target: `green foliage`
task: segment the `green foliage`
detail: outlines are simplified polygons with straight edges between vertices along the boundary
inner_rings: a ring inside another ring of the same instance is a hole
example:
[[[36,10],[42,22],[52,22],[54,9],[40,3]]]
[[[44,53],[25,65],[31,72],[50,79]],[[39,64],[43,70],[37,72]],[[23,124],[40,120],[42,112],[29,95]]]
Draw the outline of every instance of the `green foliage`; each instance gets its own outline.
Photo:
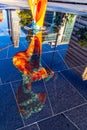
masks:
[[[68,24],[72,24],[73,20],[75,16],[75,14],[63,13],[56,12],[56,15],[55,24],[58,25],[64,26],[65,23],[68,22]]]
[[[75,14],[68,14],[67,19],[69,24],[72,24],[73,20],[75,16]]]
[[[32,23],[32,15],[30,10],[21,10],[18,14],[20,18],[20,25],[23,26],[27,25]]]
[[[78,37],[78,43],[79,43],[81,47],[86,48],[87,48],[87,27],[83,28],[80,28],[78,32],[77,30],[77,33],[76,33]]]

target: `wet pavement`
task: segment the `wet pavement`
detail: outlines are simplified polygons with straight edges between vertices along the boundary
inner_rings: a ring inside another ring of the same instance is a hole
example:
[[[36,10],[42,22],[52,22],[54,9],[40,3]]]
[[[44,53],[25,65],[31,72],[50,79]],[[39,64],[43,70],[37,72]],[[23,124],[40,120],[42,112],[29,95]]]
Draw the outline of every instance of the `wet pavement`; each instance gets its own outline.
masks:
[[[54,73],[54,76],[48,81],[47,81],[43,79],[32,83],[32,91],[37,94],[38,93],[46,93],[47,95],[46,101],[41,111],[32,114],[29,118],[25,119],[19,111],[19,106],[17,96],[18,89],[20,86],[22,80],[22,76],[21,72],[13,65],[12,57],[18,52],[26,50],[29,44],[26,40],[26,37],[21,33],[20,41],[19,46],[18,48],[14,48],[8,32],[6,34],[7,25],[6,27],[2,24],[1,28],[2,28],[2,35],[0,37],[0,49],[1,47],[0,54],[0,129],[3,130],[87,130],[87,80],[82,80],[80,76],[75,73],[71,67],[70,69],[65,60],[65,58],[67,51],[69,45],[67,43],[65,44],[58,45],[55,49],[50,45],[47,43],[42,45],[42,48],[41,63],[43,67],[51,69]],[[28,94],[26,94],[25,93],[26,99]],[[2,26],[4,27],[3,29]]]

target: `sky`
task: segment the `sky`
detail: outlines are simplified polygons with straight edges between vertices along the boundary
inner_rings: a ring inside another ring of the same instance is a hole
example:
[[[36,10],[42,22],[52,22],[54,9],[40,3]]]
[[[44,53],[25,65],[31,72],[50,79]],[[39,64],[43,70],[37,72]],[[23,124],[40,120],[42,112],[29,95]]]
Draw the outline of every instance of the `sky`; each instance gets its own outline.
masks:
[[[8,27],[7,22],[7,17],[6,12],[7,11],[3,10],[3,20],[4,21],[0,22],[0,36],[4,35],[8,35],[8,29],[7,31]]]
[[[8,36],[9,34],[8,33],[8,29],[7,18],[7,14],[5,10],[3,10],[3,20],[0,24],[0,36]],[[21,30],[19,31],[21,31],[20,36],[23,37],[21,36],[25,37],[25,35],[23,31]]]

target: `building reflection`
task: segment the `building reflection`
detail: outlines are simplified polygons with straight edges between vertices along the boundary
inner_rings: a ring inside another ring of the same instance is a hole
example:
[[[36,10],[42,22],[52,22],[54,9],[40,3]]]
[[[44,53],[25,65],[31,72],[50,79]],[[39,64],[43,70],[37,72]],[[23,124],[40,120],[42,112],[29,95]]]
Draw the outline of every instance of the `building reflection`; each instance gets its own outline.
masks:
[[[7,11],[7,16],[8,28],[9,34],[11,38],[11,40],[14,45],[14,47],[19,47],[19,43],[20,33],[20,27],[19,22],[20,20],[17,13],[17,10],[14,10],[10,9],[5,11]]]
[[[75,23],[71,37],[69,45],[65,58],[65,60],[67,64],[71,69],[72,67],[72,70],[80,76],[83,80],[87,80],[87,16],[78,16],[76,19]]]

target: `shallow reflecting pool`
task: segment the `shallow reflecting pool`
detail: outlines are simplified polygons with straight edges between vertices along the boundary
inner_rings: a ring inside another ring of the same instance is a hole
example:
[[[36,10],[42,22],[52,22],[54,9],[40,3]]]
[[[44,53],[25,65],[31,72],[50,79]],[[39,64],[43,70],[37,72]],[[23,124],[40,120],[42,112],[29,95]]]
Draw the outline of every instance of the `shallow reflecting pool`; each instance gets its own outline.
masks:
[[[1,10],[0,13],[0,120],[0,130],[40,130],[78,130],[78,128],[81,130],[86,130],[87,106],[87,54],[86,35],[87,21],[86,17],[82,17],[78,16],[78,17],[64,13],[52,12],[46,12],[44,26],[38,30],[31,27],[32,21],[32,16],[30,10],[13,10]],[[84,33],[85,39],[81,37],[82,32],[79,28],[84,27],[86,33]],[[79,35],[79,30],[81,31]]]

